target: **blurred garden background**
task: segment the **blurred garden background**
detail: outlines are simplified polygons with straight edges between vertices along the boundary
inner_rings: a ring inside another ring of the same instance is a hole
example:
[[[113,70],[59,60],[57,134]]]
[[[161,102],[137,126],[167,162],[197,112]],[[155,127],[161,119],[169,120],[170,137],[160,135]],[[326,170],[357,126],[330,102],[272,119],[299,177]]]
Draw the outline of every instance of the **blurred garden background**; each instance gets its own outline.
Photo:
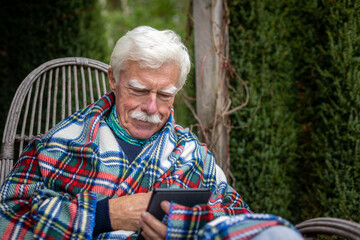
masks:
[[[315,0],[309,1],[283,0],[227,0],[229,10],[230,64],[247,84],[250,94],[250,101],[246,107],[231,115],[231,130],[230,148],[231,170],[234,177],[230,182],[242,196],[254,212],[264,212],[279,215],[295,223],[314,217],[324,216],[337,217],[360,222],[360,1]],[[194,52],[192,6],[191,0],[81,0],[49,1],[1,0],[0,11],[0,112],[0,133],[2,133],[8,109],[17,87],[27,74],[42,63],[55,58],[77,56],[92,58],[108,63],[110,54],[118,38],[128,30],[140,25],[147,25],[161,29],[173,29],[181,36],[192,57]],[[195,119],[180,97],[175,102],[176,121],[185,127],[195,123]],[[236,79],[230,79],[229,93],[234,106],[240,103],[241,87]],[[193,70],[184,91],[195,99],[195,79]]]

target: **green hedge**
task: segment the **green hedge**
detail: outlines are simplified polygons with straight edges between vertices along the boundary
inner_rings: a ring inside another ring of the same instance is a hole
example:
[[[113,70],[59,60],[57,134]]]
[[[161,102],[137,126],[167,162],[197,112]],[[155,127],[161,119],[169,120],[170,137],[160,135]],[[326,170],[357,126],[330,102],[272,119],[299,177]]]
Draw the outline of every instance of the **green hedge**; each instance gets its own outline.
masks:
[[[35,1],[16,0],[1,4],[0,15],[2,19],[0,22],[0,74],[1,78],[0,85],[0,100],[1,104],[0,111],[4,113],[0,119],[1,136],[6,119],[6,114],[16,89],[22,80],[35,68],[41,64],[49,60],[60,57],[79,56],[88,57],[108,62],[105,58],[108,54],[107,43],[104,32],[104,22],[101,16],[101,6],[97,0],[61,1],[60,0],[50,1],[43,0]]]
[[[292,218],[291,206],[296,196],[296,180],[292,177],[295,166],[297,143],[296,102],[297,104],[296,84],[293,80],[294,71],[292,62],[295,57],[290,40],[292,36],[288,30],[291,22],[286,12],[277,6],[268,3],[273,1],[233,1],[230,7],[231,16],[230,37],[231,59],[239,74],[247,83],[250,91],[250,101],[248,106],[234,115],[231,119],[233,125],[241,128],[231,130],[231,139],[230,143],[231,151],[232,170],[236,178],[236,188],[243,196],[253,211],[270,213],[279,215],[288,219]],[[231,84],[237,86],[237,90],[233,94],[232,104],[236,105],[240,102],[237,96],[242,90],[235,78]]]
[[[304,75],[303,87],[302,91],[311,104],[311,111],[305,112],[305,107],[299,110],[299,114],[303,116],[303,123],[307,130],[305,139],[310,141],[303,141],[304,150],[302,156],[304,162],[310,170],[304,176],[304,194],[302,200],[304,206],[303,217],[312,216],[333,216],[360,221],[360,89],[360,3],[356,1],[336,1],[332,2],[322,1],[308,11],[313,15],[312,31],[314,36],[312,44],[312,57],[308,59],[308,66],[311,66],[312,74]],[[311,25],[310,18],[307,24]]]
[[[360,95],[359,61],[360,51],[360,13],[359,4],[355,1],[290,1],[286,0],[272,1],[264,0],[244,1],[233,0],[229,4],[231,14],[230,37],[231,59],[239,74],[248,84],[251,96],[249,105],[232,116],[232,124],[241,128],[232,130],[231,149],[232,170],[236,178],[236,187],[255,212],[266,212],[280,215],[294,222],[317,216],[328,216],[344,218],[359,221],[360,183],[360,123],[359,119]],[[233,79],[232,84],[237,90],[232,93],[232,100],[234,104],[240,103],[238,95],[242,87]]]

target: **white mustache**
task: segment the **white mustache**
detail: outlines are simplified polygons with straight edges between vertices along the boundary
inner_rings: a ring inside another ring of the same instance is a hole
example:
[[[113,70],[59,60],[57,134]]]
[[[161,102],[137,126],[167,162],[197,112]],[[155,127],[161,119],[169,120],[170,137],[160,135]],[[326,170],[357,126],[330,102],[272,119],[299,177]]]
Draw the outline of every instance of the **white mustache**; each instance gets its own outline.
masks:
[[[160,117],[156,114],[151,115],[147,115],[147,114],[141,111],[135,110],[130,114],[130,116],[131,118],[142,121],[147,122],[154,124],[162,123]]]

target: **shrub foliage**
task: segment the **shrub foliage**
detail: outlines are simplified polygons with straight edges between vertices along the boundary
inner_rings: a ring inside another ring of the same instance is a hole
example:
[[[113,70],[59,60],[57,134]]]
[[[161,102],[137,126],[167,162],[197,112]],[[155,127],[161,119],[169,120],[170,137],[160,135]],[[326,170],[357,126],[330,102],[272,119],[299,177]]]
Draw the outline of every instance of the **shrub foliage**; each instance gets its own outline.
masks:
[[[254,211],[271,213],[283,216],[295,222],[318,216],[330,216],[360,221],[360,175],[360,80],[359,76],[360,36],[360,4],[356,1],[305,1],[233,0],[229,4],[231,15],[230,34],[231,59],[238,72],[247,83],[250,91],[250,102],[247,108],[231,116],[232,124],[238,128],[232,130],[231,148],[232,170],[236,178],[235,186]],[[232,101],[236,104],[241,93],[237,82],[233,80]]]
[[[0,119],[1,135],[10,103],[19,84],[31,71],[44,62],[57,58],[79,56],[93,58],[99,60],[109,62],[105,58],[107,51],[107,44],[104,32],[103,34],[104,23],[101,17],[101,7],[97,0],[61,1],[60,0],[52,1],[41,0],[37,1],[28,1],[22,0],[10,1],[2,0],[0,11],[1,20],[0,23],[0,73],[1,77],[0,88],[0,101],[5,104],[1,104],[1,112],[4,113]]]

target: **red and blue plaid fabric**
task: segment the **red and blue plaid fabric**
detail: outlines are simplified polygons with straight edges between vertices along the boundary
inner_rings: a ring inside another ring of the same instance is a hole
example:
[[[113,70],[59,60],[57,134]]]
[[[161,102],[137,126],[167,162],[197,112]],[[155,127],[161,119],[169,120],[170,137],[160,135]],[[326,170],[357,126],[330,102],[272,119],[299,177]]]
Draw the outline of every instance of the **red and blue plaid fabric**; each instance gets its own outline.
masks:
[[[146,144],[141,152],[133,162],[129,163],[111,130],[104,119],[114,104],[114,95],[110,92],[96,102],[65,119],[43,136],[36,137],[27,147],[0,189],[0,229],[1,239],[91,239],[94,225],[94,218],[96,210],[96,202],[107,197],[113,198],[131,194],[150,191],[154,188],[210,188],[213,194],[207,205],[197,207],[195,211],[184,212],[178,211],[181,206],[174,205],[169,215],[169,237],[179,229],[183,230],[175,236],[180,239],[193,238],[204,224],[217,216],[250,213],[249,209],[238,193],[222,179],[223,174],[205,145],[201,144],[193,133],[176,125],[172,113],[157,139]],[[100,234],[97,239],[117,239],[136,238],[136,234],[122,231]]]
[[[215,240],[213,239],[222,240],[247,240],[251,239],[264,230],[274,226],[280,226],[278,225],[286,226],[292,229],[299,234],[299,238],[301,238],[301,235],[295,227],[290,223],[286,220],[280,217],[269,214],[249,214],[247,213],[234,216],[224,216],[220,217],[213,221],[209,223],[198,232],[197,239],[202,240]]]
[[[216,213],[209,205],[197,206],[191,208],[171,203],[169,216],[167,217],[168,223],[167,239],[188,239],[211,240],[215,239],[220,240],[246,240],[251,239],[262,231],[271,227],[280,225],[289,227],[301,236],[301,235],[293,225],[283,218],[269,214],[256,214],[246,213],[229,216],[220,216],[215,218],[213,214]]]

